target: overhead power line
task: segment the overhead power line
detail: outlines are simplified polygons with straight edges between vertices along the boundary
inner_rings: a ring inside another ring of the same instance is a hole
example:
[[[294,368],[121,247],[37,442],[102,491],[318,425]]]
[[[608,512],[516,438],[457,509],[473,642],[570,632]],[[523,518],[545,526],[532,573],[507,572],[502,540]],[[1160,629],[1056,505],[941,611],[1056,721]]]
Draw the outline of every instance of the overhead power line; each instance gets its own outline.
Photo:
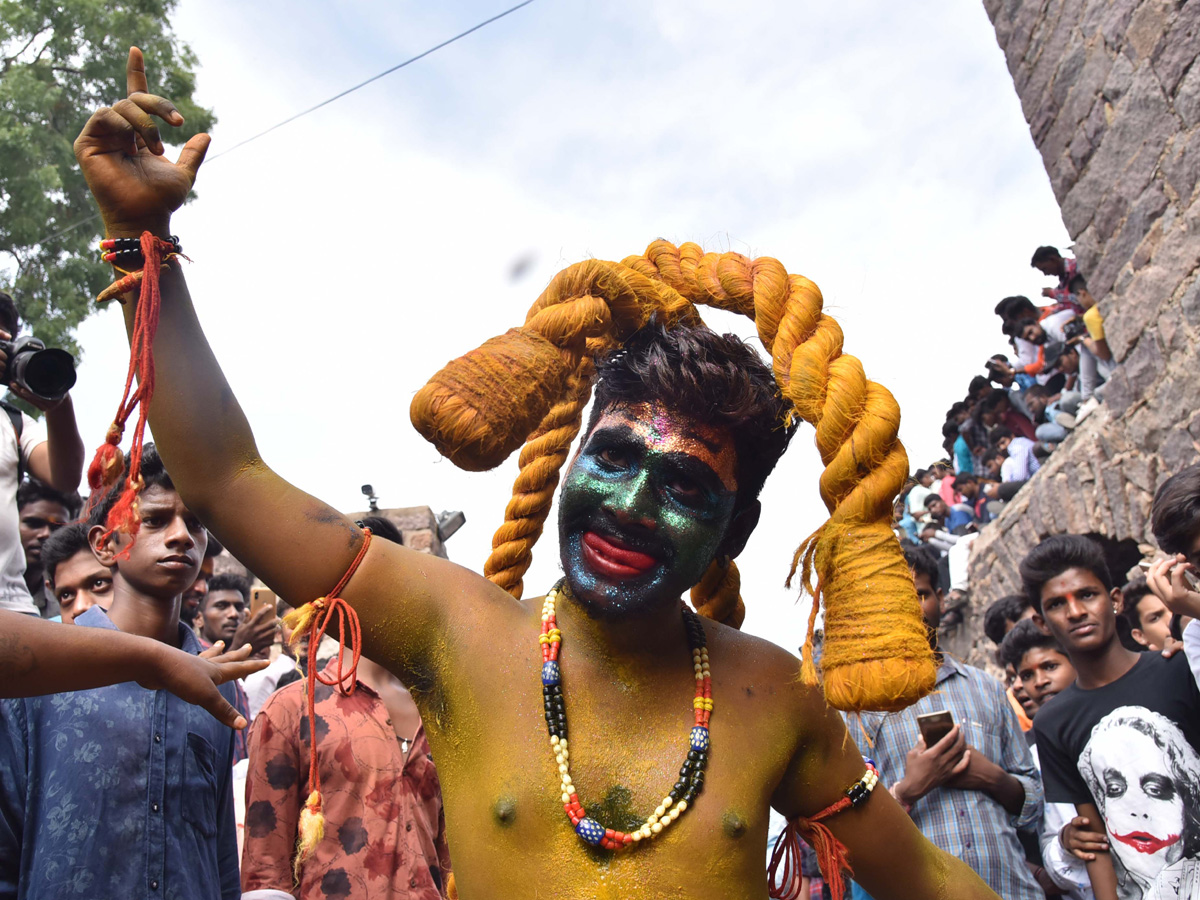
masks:
[[[330,104],[400,69],[404,68],[469,35],[531,4],[534,0],[523,1],[439,43],[416,55],[279,122],[260,132],[245,139],[210,157],[206,161],[211,162],[236,150],[282,127]],[[62,236],[98,218],[100,214],[96,212],[40,239],[34,243],[43,244]]]
[[[212,160],[228,154],[290,123],[346,96],[396,71],[422,59],[439,50],[534,2],[534,0],[522,0],[524,1],[420,53],[353,86],[256,134],[241,141],[213,156]]]

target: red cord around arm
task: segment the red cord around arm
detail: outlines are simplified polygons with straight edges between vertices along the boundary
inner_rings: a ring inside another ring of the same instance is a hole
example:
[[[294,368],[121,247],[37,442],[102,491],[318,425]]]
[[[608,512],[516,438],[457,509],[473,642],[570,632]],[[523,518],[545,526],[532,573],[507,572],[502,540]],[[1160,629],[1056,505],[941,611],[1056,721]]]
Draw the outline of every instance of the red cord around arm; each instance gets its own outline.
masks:
[[[310,754],[309,795],[299,817],[296,855],[292,869],[298,885],[300,871],[304,862],[323,838],[324,824],[318,755],[315,707],[315,689],[317,681],[337,689],[347,696],[353,693],[357,685],[357,668],[361,655],[361,626],[355,610],[340,596],[365,557],[371,542],[372,535],[370,529],[363,529],[364,540],[354,560],[329,595],[310,602],[288,614],[283,621],[293,629],[290,640],[294,645],[305,633],[309,634],[308,661],[306,677],[306,711],[309,728]],[[319,647],[336,613],[338,617],[338,659],[335,677],[327,679],[317,672],[317,654]],[[348,670],[345,666],[348,631],[350,636],[352,657]]]
[[[801,880],[801,852],[799,836],[803,837],[816,853],[819,867],[834,900],[843,900],[845,893],[845,875],[854,875],[848,861],[846,847],[836,838],[825,824],[825,820],[849,808],[860,806],[866,802],[879,780],[878,770],[872,760],[864,758],[867,770],[862,778],[845,791],[845,795],[834,803],[809,818],[800,818],[790,821],[776,843],[769,866],[769,897],[773,900],[799,900]]]
[[[844,872],[852,876],[853,872],[848,863],[846,848],[823,823],[823,820],[851,806],[850,799],[843,797],[839,801],[808,819],[799,819],[790,823],[777,840],[769,868],[769,897],[773,900],[800,900],[801,873],[799,835],[803,836],[815,852],[822,875],[830,889],[832,900],[844,900],[845,892]]]

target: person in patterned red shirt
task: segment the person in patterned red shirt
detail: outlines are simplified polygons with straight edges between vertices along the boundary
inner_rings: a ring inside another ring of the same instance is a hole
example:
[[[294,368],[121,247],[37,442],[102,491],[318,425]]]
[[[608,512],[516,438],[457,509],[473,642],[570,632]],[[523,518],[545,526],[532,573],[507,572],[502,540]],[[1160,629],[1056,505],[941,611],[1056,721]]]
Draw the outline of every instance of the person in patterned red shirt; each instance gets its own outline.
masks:
[[[350,696],[318,682],[315,694],[316,729],[325,818],[324,838],[301,867],[298,888],[292,873],[299,815],[308,794],[309,727],[305,712],[305,683],[296,681],[269,697],[251,727],[246,794],[245,840],[242,861],[242,887],[255,900],[286,900],[293,897],[333,900],[395,898],[440,900],[450,868],[439,780],[419,716],[414,732],[391,712],[385,698],[403,689],[385,669],[362,659],[358,671],[358,687]],[[322,670],[326,678],[336,677],[336,656]]]
[[[450,871],[440,784],[416,704],[403,684],[383,667],[363,657],[357,667],[357,688],[349,695],[318,681],[315,691],[317,750],[324,801],[325,835],[300,870],[298,882],[293,873],[299,814],[312,788],[308,783],[310,744],[304,680],[290,684],[272,694],[254,720],[249,739],[250,761],[246,784],[245,840],[241,870],[244,900],[286,900],[292,896],[325,900],[404,898],[408,900],[440,900]],[[363,522],[378,537],[402,544],[400,532],[386,519],[371,517]],[[329,681],[337,679],[338,661],[334,656],[320,673]]]

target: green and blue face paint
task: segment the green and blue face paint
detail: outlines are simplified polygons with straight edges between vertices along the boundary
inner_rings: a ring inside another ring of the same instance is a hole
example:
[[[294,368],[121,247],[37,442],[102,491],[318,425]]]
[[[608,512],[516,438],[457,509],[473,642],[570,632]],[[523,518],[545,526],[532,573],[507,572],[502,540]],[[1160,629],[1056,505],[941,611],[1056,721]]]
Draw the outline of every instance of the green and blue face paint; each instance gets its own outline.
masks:
[[[676,598],[699,581],[719,549],[733,514],[737,496],[736,455],[729,433],[697,422],[657,404],[618,404],[605,412],[588,436],[565,479],[560,496],[560,540],[562,564],[573,593],[595,615],[615,615],[630,612],[668,596]]]

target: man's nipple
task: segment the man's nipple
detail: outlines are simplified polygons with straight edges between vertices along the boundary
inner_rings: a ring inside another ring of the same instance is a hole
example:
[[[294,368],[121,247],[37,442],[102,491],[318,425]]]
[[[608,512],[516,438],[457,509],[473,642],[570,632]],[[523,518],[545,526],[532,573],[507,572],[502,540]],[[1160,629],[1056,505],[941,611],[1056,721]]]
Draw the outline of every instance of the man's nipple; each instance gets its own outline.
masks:
[[[516,802],[510,797],[500,797],[494,803],[492,809],[493,815],[497,825],[503,827],[509,827],[514,824],[516,816]]]
[[[745,818],[735,811],[731,810],[726,812],[722,818],[722,825],[724,833],[729,837],[733,839],[738,839],[745,835],[748,828]]]

